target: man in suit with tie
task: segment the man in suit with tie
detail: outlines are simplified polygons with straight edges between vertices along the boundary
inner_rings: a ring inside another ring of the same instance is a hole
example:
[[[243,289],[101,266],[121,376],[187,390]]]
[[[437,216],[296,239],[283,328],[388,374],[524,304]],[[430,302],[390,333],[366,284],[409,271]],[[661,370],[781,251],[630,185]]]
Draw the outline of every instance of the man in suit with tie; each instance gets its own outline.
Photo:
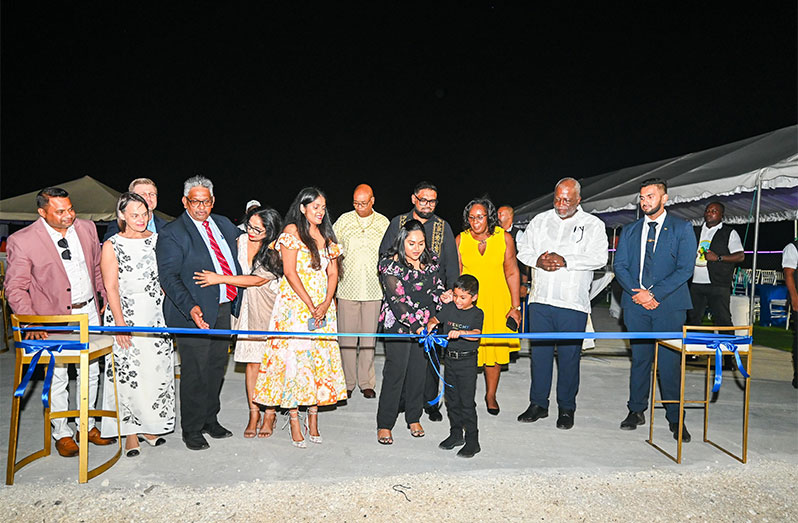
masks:
[[[194,282],[195,273],[207,270],[221,274],[234,275],[242,274],[237,259],[236,237],[242,233],[228,218],[210,213],[214,205],[213,182],[202,176],[195,176],[185,181],[183,201],[186,212],[159,232],[156,251],[160,282],[166,296],[163,307],[165,320],[169,327],[209,329],[229,329],[231,313],[237,316],[242,293],[237,287],[226,285],[201,287]],[[229,337],[198,335],[176,335],[181,358],[180,394],[182,438],[190,450],[202,450],[210,447],[202,434],[206,433],[216,439],[229,437],[233,434],[219,423],[217,417],[220,407],[220,393],[228,356]]]
[[[688,311],[692,306],[687,282],[692,276],[697,242],[690,224],[667,213],[664,207],[668,199],[666,180],[654,178],[642,182],[640,192],[640,208],[646,216],[624,228],[621,234],[614,263],[615,277],[623,289],[622,304],[625,326],[631,332],[681,331]],[[628,407],[629,413],[619,426],[623,430],[633,430],[646,423],[644,413],[648,405],[655,345],[652,340],[631,340],[632,358]],[[680,376],[680,356],[670,349],[660,348],[658,355],[661,393],[664,400],[677,400],[679,396]],[[667,419],[674,439],[678,439],[678,404],[670,403],[665,406]],[[690,442],[690,435],[685,425],[681,440]]]

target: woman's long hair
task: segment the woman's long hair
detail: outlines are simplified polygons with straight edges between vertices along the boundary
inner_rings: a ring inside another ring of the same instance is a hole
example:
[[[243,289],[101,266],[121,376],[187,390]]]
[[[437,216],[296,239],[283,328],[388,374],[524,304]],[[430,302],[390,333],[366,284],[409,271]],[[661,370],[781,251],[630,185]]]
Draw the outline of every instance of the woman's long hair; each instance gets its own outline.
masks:
[[[499,221],[496,208],[490,199],[485,196],[483,197],[474,199],[469,202],[464,209],[463,214],[463,230],[468,232],[471,228],[470,224],[468,220],[468,216],[473,206],[478,205],[482,205],[486,210],[488,225],[487,231],[489,236],[493,235],[497,226],[499,226]]]
[[[152,213],[151,212],[145,199],[136,193],[130,192],[126,192],[121,194],[118,200],[116,209],[117,217],[117,223],[120,232],[126,232],[126,222],[123,216],[126,209],[130,203],[135,202],[143,204],[148,213]]]
[[[432,261],[432,256],[426,244],[426,235],[423,224],[417,220],[413,219],[407,221],[400,227],[396,238],[392,246],[385,254],[386,258],[397,256],[399,262],[412,269],[412,265],[407,261],[404,244],[406,239],[410,232],[417,231],[421,231],[425,238],[425,248],[420,258],[421,264],[426,265]]]
[[[300,206],[307,206],[319,197],[323,197],[326,201],[326,196],[321,189],[314,187],[306,187],[301,190],[291,205],[286,216],[285,223],[287,225],[292,224],[296,225],[300,239],[309,249],[311,256],[311,267],[315,270],[320,270],[321,266],[320,257],[316,243],[310,233],[310,225],[302,211]],[[329,212],[325,212],[322,222],[318,227],[319,231],[324,239],[325,249],[329,244],[337,241],[329,216]]]
[[[252,267],[253,274],[257,267],[262,267],[279,278],[283,275],[282,263],[279,252],[274,249],[269,249],[268,246],[278,237],[282,230],[282,219],[277,211],[270,207],[266,206],[258,206],[248,211],[245,216],[244,223],[248,225],[251,217],[256,215],[261,219],[265,232],[265,236],[258,251],[253,258]]]

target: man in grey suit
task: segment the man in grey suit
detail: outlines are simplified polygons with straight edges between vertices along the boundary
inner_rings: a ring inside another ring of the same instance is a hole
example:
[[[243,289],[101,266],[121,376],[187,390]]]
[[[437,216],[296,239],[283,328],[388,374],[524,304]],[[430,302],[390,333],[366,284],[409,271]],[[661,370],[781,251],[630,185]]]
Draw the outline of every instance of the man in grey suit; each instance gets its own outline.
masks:
[[[687,283],[692,276],[697,246],[695,235],[690,224],[667,213],[664,206],[668,199],[666,180],[654,178],[642,182],[640,192],[640,206],[645,216],[622,230],[614,263],[615,277],[623,289],[622,304],[625,325],[631,332],[681,331],[685,322],[686,312],[693,308]],[[630,375],[629,412],[619,427],[623,430],[632,430],[645,423],[644,412],[648,405],[655,345],[652,340],[632,340],[632,363]],[[659,348],[660,386],[663,400],[678,400],[680,380],[679,367],[680,358],[676,352],[666,348]],[[665,407],[667,420],[674,439],[678,439],[678,405],[669,402]],[[689,443],[691,436],[684,425],[682,440]]]

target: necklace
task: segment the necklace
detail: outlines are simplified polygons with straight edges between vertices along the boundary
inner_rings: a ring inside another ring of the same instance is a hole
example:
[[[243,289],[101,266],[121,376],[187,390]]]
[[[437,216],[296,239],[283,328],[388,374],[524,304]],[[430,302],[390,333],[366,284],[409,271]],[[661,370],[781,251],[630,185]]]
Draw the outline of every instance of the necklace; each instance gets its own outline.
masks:
[[[375,215],[377,214],[373,212],[370,216],[371,219],[369,221],[367,225],[363,226],[361,220],[364,220],[358,215],[357,214],[356,220],[360,228],[362,233],[365,234],[368,229],[372,226],[375,220]]]

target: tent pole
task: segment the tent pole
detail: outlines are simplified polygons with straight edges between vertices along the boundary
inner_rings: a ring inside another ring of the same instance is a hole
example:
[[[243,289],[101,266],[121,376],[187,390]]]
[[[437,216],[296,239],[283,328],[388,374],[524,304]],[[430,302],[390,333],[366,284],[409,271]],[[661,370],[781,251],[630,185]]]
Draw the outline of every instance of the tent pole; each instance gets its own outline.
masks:
[[[752,273],[751,292],[749,306],[749,324],[753,326],[754,320],[754,308],[755,298],[756,276],[757,259],[758,251],[759,228],[760,214],[761,195],[762,179],[762,173],[761,169],[757,176],[756,209],[755,216],[754,239],[752,265]]]
[[[617,226],[613,228],[613,235],[611,248],[613,249],[611,252],[611,258],[610,265],[614,267],[614,259],[617,246],[616,242],[617,232]]]

